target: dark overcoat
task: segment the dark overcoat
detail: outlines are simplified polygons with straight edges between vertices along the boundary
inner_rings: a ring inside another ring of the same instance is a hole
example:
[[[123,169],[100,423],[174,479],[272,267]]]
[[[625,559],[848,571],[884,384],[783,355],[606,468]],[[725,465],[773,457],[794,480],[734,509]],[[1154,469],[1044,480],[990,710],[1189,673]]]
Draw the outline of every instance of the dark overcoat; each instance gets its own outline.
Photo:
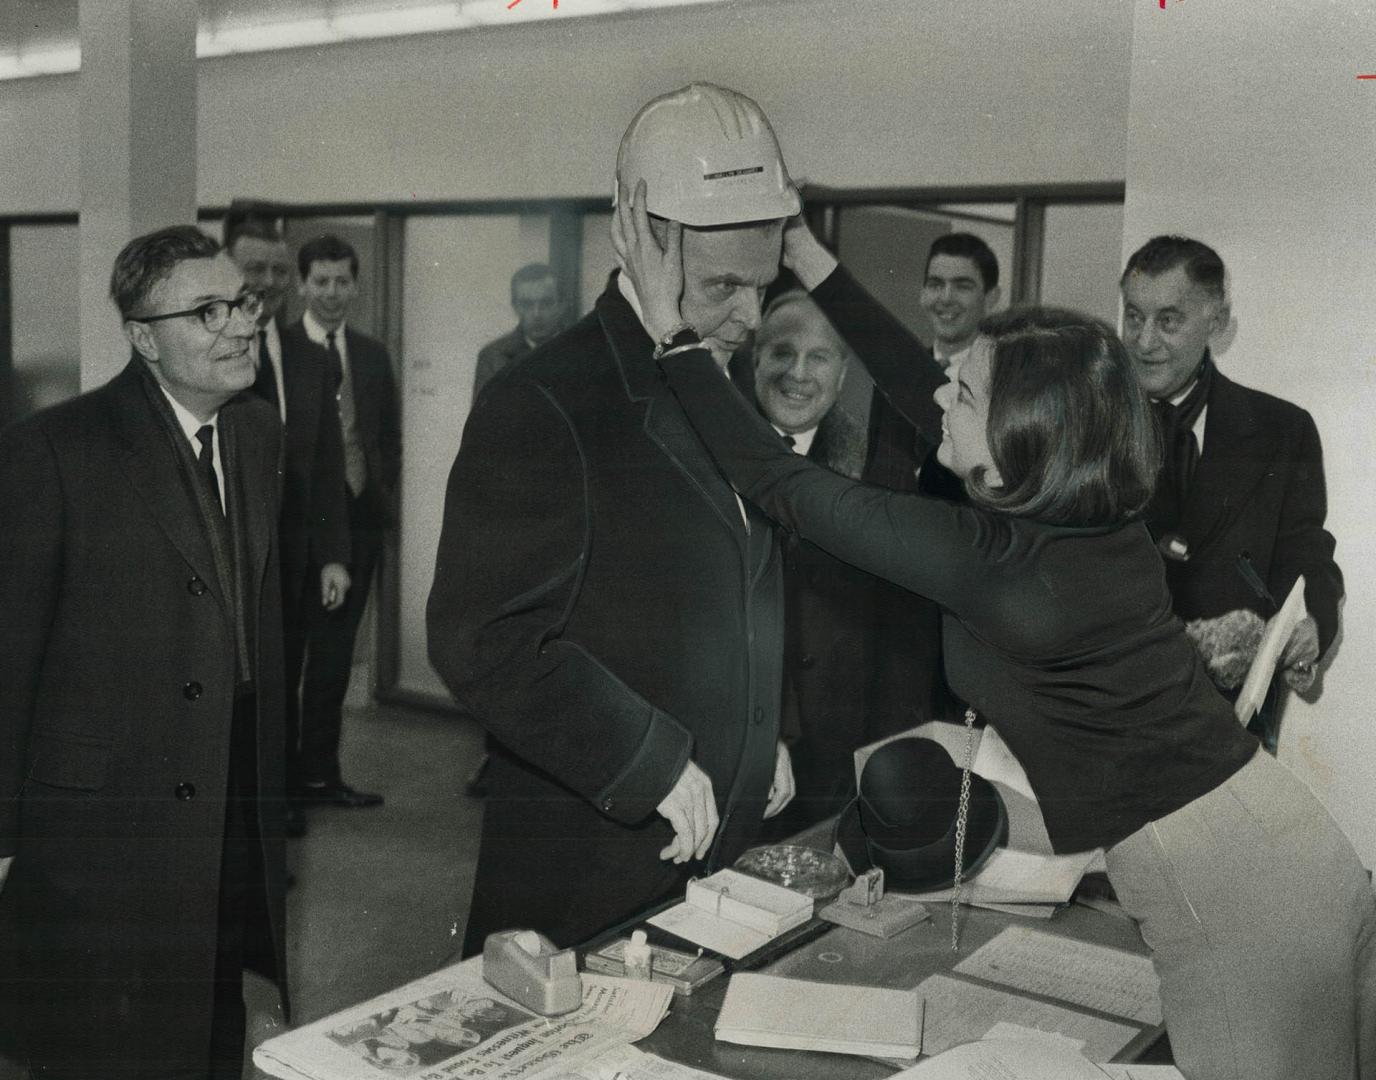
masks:
[[[1167,578],[1176,613],[1186,620],[1214,617],[1244,607],[1268,618],[1275,611],[1248,583],[1237,567],[1244,554],[1277,603],[1282,603],[1300,574],[1306,576],[1305,602],[1318,627],[1321,653],[1326,651],[1337,633],[1344,580],[1334,560],[1335,540],[1325,528],[1326,489],[1319,435],[1310,413],[1287,401],[1240,385],[1215,370],[1208,397],[1203,446],[1178,523],[1164,521],[1154,504],[1148,511],[1148,523],[1155,538],[1174,531],[1186,542],[1188,560],[1167,559]]]
[[[350,543],[345,494],[344,461],[336,397],[336,380],[327,351],[307,337],[299,324],[280,331],[286,410],[285,433],[285,470],[280,537],[284,596],[289,606],[299,602],[307,585],[318,595],[318,581],[305,582],[307,566],[319,567],[332,563],[349,564]]]
[[[488,383],[468,421],[449,482],[428,617],[430,658],[462,709],[497,738],[465,952],[478,951],[487,932],[504,927],[533,927],[570,946],[682,887],[687,872],[702,873],[732,860],[757,836],[773,772],[778,735],[783,626],[780,557],[773,530],[755,510],[747,513],[717,470],[655,369],[651,340],[613,279],[592,314]],[[722,824],[708,860],[678,868],[657,858],[673,831],[654,811],[691,757],[712,779]]]
[[[162,1075],[204,1074],[210,1029],[231,726],[237,682],[235,621],[192,484],[153,396],[162,393],[136,358],[108,385],[20,422],[0,435],[0,852],[15,857],[0,905],[0,990],[11,993],[5,1022],[19,1021],[46,1040],[59,1038],[94,1061],[163,1061]],[[242,394],[219,411],[222,448],[230,475],[229,512],[242,520],[248,620],[257,688],[257,760],[266,902],[277,972],[283,972],[285,867],[282,837],[282,690],[278,554],[275,535],[280,489],[281,426],[268,403]]]

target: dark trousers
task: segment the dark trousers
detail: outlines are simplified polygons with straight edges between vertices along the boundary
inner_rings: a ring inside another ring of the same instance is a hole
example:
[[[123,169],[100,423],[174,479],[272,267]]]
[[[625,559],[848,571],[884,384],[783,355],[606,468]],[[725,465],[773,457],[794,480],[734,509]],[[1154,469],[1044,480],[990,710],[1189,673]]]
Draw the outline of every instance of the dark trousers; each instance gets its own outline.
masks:
[[[209,1043],[198,1047],[182,1045],[172,1052],[146,1040],[133,1044],[122,1034],[119,997],[95,982],[74,985],[61,998],[67,1012],[53,1012],[51,987],[39,989],[44,1015],[27,1018],[27,1054],[33,1078],[47,1080],[238,1080],[243,1070],[246,1018],[242,992],[243,970],[246,965],[275,978],[276,967],[267,904],[261,841],[256,810],[255,753],[256,698],[248,693],[235,702],[216,921],[216,949]],[[169,1007],[168,1024],[178,1023],[171,989],[150,996],[165,999]],[[204,991],[204,982],[185,983],[180,997],[191,1000]],[[95,1027],[97,1050],[83,1040],[83,1027]]]
[[[308,569],[301,603],[306,622],[304,669],[301,682],[300,745],[297,771],[297,782],[340,782],[339,749],[343,704],[350,679],[356,638],[364,613],[374,572],[381,554],[385,533],[366,498],[348,498],[352,553],[351,574],[352,583],[344,606],[333,612],[326,611],[319,601],[319,566]]]
[[[242,1073],[246,1017],[243,995],[243,970],[246,965],[271,975],[276,967],[268,912],[260,830],[256,804],[256,697],[247,694],[236,701],[231,766],[227,789],[224,847],[222,853],[209,1080],[238,1080]]]
[[[320,608],[320,567],[310,565],[302,579],[289,583],[284,576],[283,609],[284,681],[287,689],[284,716],[284,726],[286,738],[286,781],[289,794],[300,786],[301,703],[300,690],[306,650],[308,627],[314,610]]]

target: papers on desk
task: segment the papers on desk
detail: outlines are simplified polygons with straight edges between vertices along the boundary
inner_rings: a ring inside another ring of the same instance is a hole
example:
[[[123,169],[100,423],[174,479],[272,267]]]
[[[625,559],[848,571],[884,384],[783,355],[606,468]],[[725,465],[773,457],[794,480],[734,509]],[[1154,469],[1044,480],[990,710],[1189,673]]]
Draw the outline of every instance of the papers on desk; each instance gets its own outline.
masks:
[[[998,1024],[1006,1022],[1048,1033],[1059,1034],[1082,1044],[1084,1055],[1094,1062],[1106,1061],[1117,1053],[1139,1033],[1139,1029],[987,986],[971,983],[943,974],[934,974],[916,987],[926,1000],[924,1052],[935,1056],[960,1044],[981,1039]]]
[[[1162,1022],[1159,983],[1149,957],[1023,927],[1009,927],[958,964],[955,972],[1128,1019],[1144,1025],[1158,1025]]]
[[[569,1014],[548,1018],[530,1013],[483,981],[481,957],[475,957],[264,1043],[253,1051],[254,1066],[271,1075],[289,1080],[380,1080],[399,1077],[415,1080],[531,1080],[549,1074],[569,1073],[569,1064],[650,1035],[667,1012],[674,993],[668,985],[584,973],[583,1005]]]
[[[807,922],[813,915],[813,902],[811,898],[778,885],[728,869],[688,883],[685,901],[650,918],[647,922],[679,937],[731,958],[740,959],[786,931]]]
[[[923,998],[911,991],[805,981],[757,973],[737,973],[732,976],[714,1029],[717,1040],[749,1045],[907,1059],[915,1058],[922,1050]]]
[[[1096,1065],[1085,1057],[1075,1041],[1010,1024],[1001,1024],[987,1038],[956,1047],[896,1074],[891,1080],[1106,1080],[1185,1080],[1174,1066]]]
[[[998,848],[977,874],[962,886],[962,899],[973,904],[990,906],[1009,913],[1049,915],[1050,911],[1037,911],[1037,907],[1051,907],[1068,902],[1096,853],[1091,851],[1061,856]],[[908,895],[924,902],[950,900],[952,888]],[[1034,910],[1021,911],[1022,905]]]
[[[1307,614],[1304,599],[1305,578],[1300,574],[1277,614],[1268,621],[1262,639],[1235,704],[1235,714],[1241,723],[1247,724],[1263,704],[1284,649],[1295,629]]]
[[[646,1053],[628,1045],[607,1048],[594,1056],[564,1067],[558,1076],[558,1080],[724,1080],[718,1074],[710,1073]]]

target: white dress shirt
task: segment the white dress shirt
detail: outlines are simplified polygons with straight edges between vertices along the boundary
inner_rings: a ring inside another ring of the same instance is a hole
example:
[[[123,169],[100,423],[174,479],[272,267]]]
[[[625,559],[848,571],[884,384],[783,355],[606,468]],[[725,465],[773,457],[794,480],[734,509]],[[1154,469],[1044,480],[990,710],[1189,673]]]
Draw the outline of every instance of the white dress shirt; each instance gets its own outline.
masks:
[[[327,330],[308,309],[303,316],[302,324],[308,338],[328,351],[330,334],[334,335],[334,344],[340,358],[341,368],[341,380],[337,394],[338,407],[345,459],[346,482],[351,494],[357,498],[365,488],[367,476],[365,457],[357,426],[357,417],[347,345],[346,324],[342,321],[333,331]]]
[[[1207,412],[1207,402],[1200,412],[1192,428],[1200,454],[1202,455],[1204,446],[1205,419]],[[1172,406],[1179,406],[1194,388],[1198,379],[1194,379],[1177,393],[1169,399]]]
[[[818,431],[817,426],[798,433],[788,433],[783,431],[775,425],[775,429],[781,436],[792,439],[792,449],[796,453],[805,457],[809,452]]]
[[[261,359],[257,354],[260,341],[266,340],[277,390],[277,403],[280,417],[285,425],[286,419],[286,401],[281,340],[276,317],[260,326],[254,335],[254,344],[255,368],[261,366]],[[259,330],[263,334],[263,338],[259,338]]]
[[[159,384],[161,389],[171,406],[178,422],[195,456],[199,461],[202,445],[196,434],[201,427],[209,425],[214,431],[212,443],[212,462],[217,481],[219,497],[222,511],[227,512],[225,504],[225,481],[222,457],[221,439],[218,432],[218,411],[204,422],[198,419]]]

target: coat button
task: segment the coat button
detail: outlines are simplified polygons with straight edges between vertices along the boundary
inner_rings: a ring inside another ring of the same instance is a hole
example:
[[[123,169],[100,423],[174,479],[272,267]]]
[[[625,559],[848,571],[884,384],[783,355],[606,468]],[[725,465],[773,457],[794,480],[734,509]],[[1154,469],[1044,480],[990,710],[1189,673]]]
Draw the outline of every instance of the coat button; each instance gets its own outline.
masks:
[[[805,669],[810,669],[816,664],[816,658],[809,654],[801,657],[799,661],[799,666]]]
[[[184,801],[188,801],[194,798],[196,790],[194,785],[188,782],[184,782],[177,785],[174,791],[175,797],[179,800]]]
[[[606,798],[601,801],[601,809],[605,812],[610,812],[613,808],[613,800],[609,798]]]
[[[200,596],[205,594],[208,588],[205,582],[197,576],[193,576],[187,583],[187,588],[189,593],[194,596]]]
[[[203,692],[203,686],[198,682],[192,681],[185,684],[183,688],[184,697],[188,700],[194,701],[200,698]]]
[[[757,706],[754,711],[753,722],[756,726],[762,725],[764,721],[764,711],[761,706]]]

